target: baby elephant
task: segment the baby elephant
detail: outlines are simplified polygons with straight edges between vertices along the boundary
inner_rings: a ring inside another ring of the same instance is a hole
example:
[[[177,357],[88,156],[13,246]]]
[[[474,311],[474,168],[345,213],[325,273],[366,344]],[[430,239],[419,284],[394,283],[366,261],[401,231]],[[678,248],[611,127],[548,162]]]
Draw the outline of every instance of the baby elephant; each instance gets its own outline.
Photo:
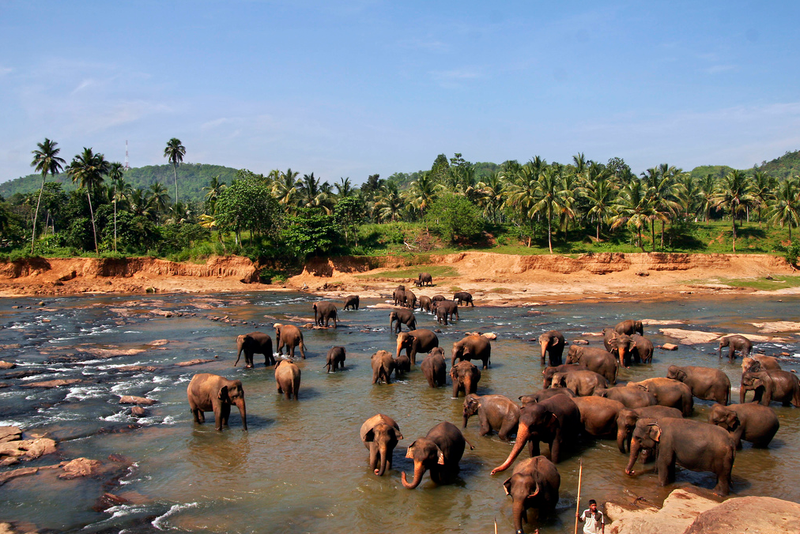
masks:
[[[406,489],[414,489],[419,485],[426,470],[430,470],[431,478],[436,484],[450,483],[460,469],[459,463],[467,443],[460,430],[453,424],[445,421],[433,427],[424,438],[417,439],[407,449],[406,458],[413,459],[414,467],[414,481],[408,482],[404,471],[401,476],[401,482]],[[474,448],[470,444],[470,449]]]
[[[325,367],[327,368],[327,373],[336,372],[337,367],[344,370],[344,363],[346,359],[346,351],[344,347],[340,346],[335,346],[328,350]]]
[[[754,447],[766,448],[780,427],[778,418],[774,410],[768,406],[752,403],[727,405],[715,404],[709,414],[708,422],[726,429],[735,440],[737,449],[741,447],[741,440],[750,441]]]
[[[392,418],[383,414],[378,414],[364,421],[360,431],[360,436],[365,446],[369,451],[369,464],[375,475],[382,476],[386,470],[392,468],[392,455],[398,441],[403,438],[398,425]]]
[[[527,511],[532,508],[536,510],[539,517],[553,512],[559,499],[560,475],[555,465],[545,457],[540,455],[523,461],[516,465],[511,476],[503,484],[507,495],[512,497],[512,509],[515,533],[523,533],[522,526],[523,521],[527,522]]]
[[[187,388],[187,395],[190,408],[196,423],[202,424],[205,420],[204,411],[213,411],[215,416],[215,429],[221,431],[224,426],[228,426],[228,420],[232,403],[238,407],[242,421],[243,429],[247,431],[246,408],[241,380],[229,380],[217,375],[206,373],[195,374]]]
[[[291,400],[292,395],[297,401],[301,377],[301,372],[297,365],[288,360],[282,359],[275,364],[275,378],[277,386],[277,390],[278,394],[285,394],[286,400]]]
[[[373,384],[377,384],[382,381],[388,384],[391,382],[391,375],[395,368],[395,362],[390,353],[384,350],[379,350],[371,356],[371,364],[373,372]]]
[[[457,398],[459,393],[463,391],[465,395],[472,393],[476,393],[477,389],[477,385],[481,376],[481,371],[475,365],[468,361],[462,361],[452,367],[450,372],[453,388],[453,398]]]
[[[421,365],[421,368],[428,382],[429,386],[433,388],[446,385],[446,364],[444,358],[444,351],[439,347],[435,347],[423,361]]]
[[[503,395],[489,395],[479,396],[475,394],[467,394],[463,406],[464,429],[466,428],[469,418],[473,415],[478,414],[480,422],[480,435],[484,436],[494,430],[498,432],[499,438],[505,441],[510,441],[510,435],[516,434],[520,415],[520,408],[512,401]]]
[[[344,303],[344,310],[352,309],[359,310],[359,303],[360,299],[358,295],[352,295],[346,297]]]

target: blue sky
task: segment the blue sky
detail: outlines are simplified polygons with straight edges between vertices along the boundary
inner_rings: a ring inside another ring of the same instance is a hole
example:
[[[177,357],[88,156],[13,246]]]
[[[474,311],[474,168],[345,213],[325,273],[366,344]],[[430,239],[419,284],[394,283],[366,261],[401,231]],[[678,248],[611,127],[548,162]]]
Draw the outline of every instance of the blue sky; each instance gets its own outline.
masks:
[[[578,151],[598,162],[621,156],[637,173],[663,162],[688,170],[700,164],[724,164],[743,169],[800,148],[799,2],[490,2],[272,1],[0,1],[0,182],[30,173],[31,152],[46,136],[57,141],[67,162],[86,145],[113,161],[124,161],[125,140],[129,141],[131,166],[162,164],[165,142],[177,136],[187,148],[186,161],[219,164],[263,173],[288,167],[333,182],[344,176],[359,184],[369,175],[429,169],[437,154],[461,152],[468,161],[526,161],[536,155],[566,164]]]

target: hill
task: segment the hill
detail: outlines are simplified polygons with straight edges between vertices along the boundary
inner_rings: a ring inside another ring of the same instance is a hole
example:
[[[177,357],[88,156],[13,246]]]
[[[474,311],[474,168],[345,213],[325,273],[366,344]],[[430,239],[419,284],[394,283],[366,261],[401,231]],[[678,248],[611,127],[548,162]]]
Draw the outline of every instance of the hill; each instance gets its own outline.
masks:
[[[202,188],[207,186],[213,177],[218,176],[220,181],[230,184],[236,176],[237,170],[232,168],[217,165],[188,163],[181,165],[178,169],[178,185],[180,200],[185,201],[202,202],[205,194]],[[170,195],[174,195],[174,178],[172,166],[168,164],[128,169],[125,174],[125,181],[135,188],[141,188],[145,189],[157,182],[165,186]],[[41,175],[36,173],[0,184],[0,196],[7,198],[17,193],[25,194],[38,190],[41,184]],[[61,183],[66,191],[72,190],[76,188],[65,172],[54,177],[48,176],[48,182],[56,182]]]
[[[776,177],[780,179],[784,179],[790,176],[796,176],[800,175],[800,150],[792,152],[787,151],[783,156],[767,162],[763,162],[758,168],[768,174]]]

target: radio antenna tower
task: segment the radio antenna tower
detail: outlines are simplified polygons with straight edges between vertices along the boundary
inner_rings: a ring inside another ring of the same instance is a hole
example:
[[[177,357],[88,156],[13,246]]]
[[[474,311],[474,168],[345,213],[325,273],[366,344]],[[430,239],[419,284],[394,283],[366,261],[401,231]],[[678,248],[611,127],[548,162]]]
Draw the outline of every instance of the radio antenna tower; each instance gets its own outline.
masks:
[[[125,160],[124,167],[124,168],[126,171],[130,169],[129,165],[128,146],[128,140],[126,140]]]

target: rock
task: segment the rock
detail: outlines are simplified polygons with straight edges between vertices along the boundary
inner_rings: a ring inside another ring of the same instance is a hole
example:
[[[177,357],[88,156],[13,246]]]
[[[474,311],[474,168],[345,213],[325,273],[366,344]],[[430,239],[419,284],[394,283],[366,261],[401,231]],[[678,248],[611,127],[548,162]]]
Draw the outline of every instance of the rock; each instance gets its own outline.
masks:
[[[18,427],[12,426],[2,426],[0,429],[0,443],[11,441],[15,441],[20,440],[22,435],[22,431]]]
[[[27,384],[23,384],[22,387],[37,388],[54,388],[83,382],[83,379],[57,379],[55,380],[36,382]]]
[[[130,501],[122,497],[107,492],[100,496],[97,500],[92,508],[95,511],[99,512],[103,512],[108,509],[112,507],[130,503]]]
[[[589,343],[589,341],[584,339],[577,339],[572,341],[572,344],[579,345],[588,345]]]
[[[131,408],[131,415],[135,417],[142,417],[146,415],[146,410],[140,406],[136,405]]]
[[[211,362],[214,360],[212,359],[193,359],[193,360],[181,362],[177,363],[176,365],[180,367],[184,367],[197,365],[206,363]]]
[[[150,342],[145,345],[150,346],[154,347],[166,345],[170,342],[166,339],[158,339],[160,340],[155,340]]]
[[[38,458],[46,454],[50,454],[56,452],[56,445],[55,441],[49,438],[40,438],[36,439],[7,441],[0,444],[0,466],[12,465],[21,461],[26,461]]]
[[[38,472],[38,468],[32,467],[27,468],[23,468],[4,472],[0,474],[0,486],[4,485],[9,480],[23,476],[35,474]]]
[[[130,372],[140,372],[144,371],[149,372],[155,372],[158,368],[154,366],[130,365],[132,366],[124,366],[117,368],[117,371]]]
[[[798,530],[797,522],[800,515],[800,504],[769,497],[750,497],[732,498],[717,506],[700,514],[691,526],[683,534],[718,534],[736,532],[761,533],[794,532]]]
[[[11,369],[15,368],[16,364],[12,362],[2,361],[0,361],[0,370]]]
[[[606,510],[613,523],[606,528],[606,534],[683,534],[700,514],[718,505],[717,501],[702,496],[690,489],[675,489],[665,500],[661,509],[656,512],[649,508],[627,511],[620,514],[616,511],[622,508],[617,505],[617,510],[614,509],[614,503],[606,503]],[[735,532],[744,532],[744,529],[737,528]]]
[[[644,277],[648,277],[650,274],[649,272],[645,271],[641,271],[639,272],[635,272],[636,276]]]
[[[124,356],[134,356],[146,352],[146,349],[129,349],[107,348],[106,349],[100,348],[86,348],[81,350],[81,352],[85,352],[104,359],[108,358]]]
[[[162,316],[168,318],[173,316],[173,313],[168,311],[157,309],[153,309],[155,310],[150,310],[150,313],[156,315]]]
[[[125,395],[120,397],[120,404],[135,404],[149,406],[154,404],[158,401],[142,397]]]
[[[669,351],[674,351],[678,350],[678,346],[674,344],[670,343],[663,343],[665,344],[659,346],[661,349]]]
[[[102,465],[101,461],[84,458],[78,458],[65,463],[61,466],[64,472],[64,473],[58,475],[58,478],[68,480],[81,477],[94,476],[100,473]]]

